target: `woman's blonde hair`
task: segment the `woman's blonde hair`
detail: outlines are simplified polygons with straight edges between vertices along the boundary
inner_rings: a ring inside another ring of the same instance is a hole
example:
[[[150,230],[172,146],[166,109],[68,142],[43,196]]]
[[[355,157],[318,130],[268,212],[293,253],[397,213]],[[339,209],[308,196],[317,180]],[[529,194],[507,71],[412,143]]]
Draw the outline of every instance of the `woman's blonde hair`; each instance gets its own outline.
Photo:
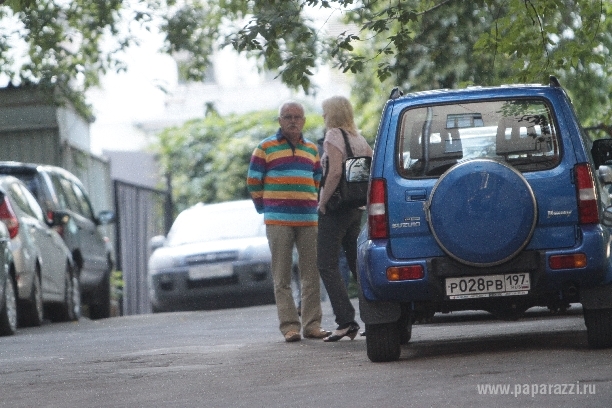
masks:
[[[342,96],[332,96],[332,97],[325,99],[322,104],[325,125],[327,129],[336,128],[342,128],[351,133],[356,135],[359,133],[354,120],[354,115],[352,106],[349,100]]]

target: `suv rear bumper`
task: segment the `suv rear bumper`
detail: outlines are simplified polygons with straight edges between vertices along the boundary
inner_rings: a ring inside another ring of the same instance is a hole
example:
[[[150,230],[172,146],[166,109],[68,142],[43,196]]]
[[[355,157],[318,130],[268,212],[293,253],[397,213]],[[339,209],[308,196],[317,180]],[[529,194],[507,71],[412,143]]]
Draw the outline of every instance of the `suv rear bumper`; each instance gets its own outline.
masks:
[[[526,250],[513,259],[503,264],[486,268],[466,266],[448,257],[438,257],[423,259],[396,259],[391,256],[387,240],[370,240],[361,242],[358,254],[360,282],[364,299],[371,302],[383,302],[418,303],[435,303],[442,310],[459,310],[482,309],[494,304],[516,301],[532,305],[546,305],[556,301],[581,302],[580,290],[599,287],[611,282],[609,251],[610,245],[609,238],[602,228],[596,225],[580,229],[580,244],[572,248],[549,250]],[[509,296],[505,297],[452,300],[447,297],[445,291],[445,279],[451,277],[464,277],[482,275],[492,275],[518,272],[529,272],[531,282],[531,289],[527,295]],[[583,268],[552,270],[548,264],[548,260],[551,255],[567,255],[583,253],[587,256],[587,266]],[[387,281],[386,268],[411,265],[422,265],[425,276],[421,279],[393,282]]]

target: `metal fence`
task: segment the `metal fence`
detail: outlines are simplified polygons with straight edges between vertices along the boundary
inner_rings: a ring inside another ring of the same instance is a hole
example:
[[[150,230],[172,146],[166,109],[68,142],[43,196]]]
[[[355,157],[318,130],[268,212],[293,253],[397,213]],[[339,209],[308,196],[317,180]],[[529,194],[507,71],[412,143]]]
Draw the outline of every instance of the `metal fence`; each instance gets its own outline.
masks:
[[[122,313],[126,315],[151,313],[151,305],[148,297],[147,278],[147,264],[150,253],[149,242],[153,236],[166,234],[168,227],[172,221],[170,196],[168,192],[154,189],[116,180],[114,184],[115,207],[117,216],[116,227],[116,259],[117,269],[122,271],[124,284],[123,292]]]

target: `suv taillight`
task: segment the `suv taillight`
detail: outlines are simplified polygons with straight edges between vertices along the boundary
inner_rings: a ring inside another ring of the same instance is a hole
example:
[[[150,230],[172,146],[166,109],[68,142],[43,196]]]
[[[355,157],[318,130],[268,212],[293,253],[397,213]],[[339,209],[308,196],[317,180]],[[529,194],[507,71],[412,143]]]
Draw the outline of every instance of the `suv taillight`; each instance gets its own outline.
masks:
[[[6,226],[8,230],[11,239],[15,237],[18,233],[19,229],[19,222],[6,196],[4,196],[0,202],[0,219]]]
[[[388,221],[386,211],[386,183],[384,179],[372,179],[369,190],[368,213],[368,221],[369,239],[384,239],[388,238]]]
[[[593,177],[590,166],[586,163],[576,164],[574,169],[576,190],[578,203],[578,214],[580,224],[593,224],[599,222],[599,216],[597,199]]]

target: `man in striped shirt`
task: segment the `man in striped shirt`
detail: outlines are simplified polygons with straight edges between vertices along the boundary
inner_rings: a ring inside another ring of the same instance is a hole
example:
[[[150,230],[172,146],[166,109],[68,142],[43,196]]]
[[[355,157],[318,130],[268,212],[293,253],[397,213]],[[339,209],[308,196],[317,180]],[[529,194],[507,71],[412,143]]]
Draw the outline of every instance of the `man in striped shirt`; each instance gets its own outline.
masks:
[[[252,155],[247,176],[247,186],[257,211],[264,214],[267,236],[272,256],[272,271],[277,310],[280,323],[279,327],[287,342],[293,342],[301,339],[300,331],[307,338],[323,338],[331,333],[321,329],[322,311],[320,301],[320,284],[316,258],[318,216],[317,211],[318,193],[322,172],[316,144],[304,138],[302,132],[305,122],[303,105],[293,101],[287,101],[280,107],[278,120],[280,127],[277,133],[263,140],[255,149]],[[294,244],[297,249],[301,284],[301,314],[298,313],[291,291],[291,276],[293,249]]]

